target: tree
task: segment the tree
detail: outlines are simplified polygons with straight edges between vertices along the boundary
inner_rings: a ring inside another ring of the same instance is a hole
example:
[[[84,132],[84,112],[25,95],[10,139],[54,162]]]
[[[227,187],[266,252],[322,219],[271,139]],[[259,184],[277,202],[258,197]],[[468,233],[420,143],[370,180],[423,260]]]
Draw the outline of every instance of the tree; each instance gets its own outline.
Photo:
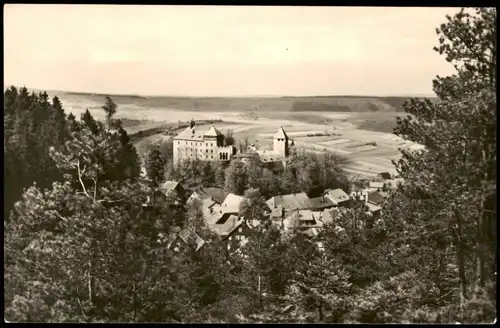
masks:
[[[213,163],[214,169],[214,177],[215,181],[214,182],[216,187],[223,188],[224,188],[226,179],[225,177],[226,173],[226,168],[224,164],[220,162],[215,162]]]
[[[264,214],[268,209],[264,198],[260,193],[259,189],[249,189],[245,191],[244,196],[245,198],[241,204],[239,214],[247,220],[251,221],[252,220],[257,220],[261,221],[264,220]]]
[[[173,162],[173,140],[171,139],[167,139],[169,140],[162,140],[159,147],[161,153],[166,163],[171,162]]]
[[[105,111],[106,117],[106,121],[109,127],[113,126],[112,125],[112,118],[116,112],[117,110],[117,106],[114,102],[111,97],[107,96],[106,95],[105,103],[101,108]]]
[[[230,129],[228,129],[225,134],[224,137],[224,142],[225,146],[227,146],[234,145],[235,141],[235,140],[233,136],[233,131]]]
[[[4,155],[6,159],[4,167],[5,180],[4,209],[4,218],[8,219],[10,212],[15,201],[19,199],[23,189],[29,186],[35,181],[43,188],[50,187],[52,183],[62,178],[48,152],[49,147],[60,148],[69,137],[66,128],[65,114],[58,99],[54,98],[52,105],[46,92],[40,93],[39,95],[29,94],[26,88],[17,89],[12,87],[4,91]]]
[[[164,173],[165,161],[158,147],[152,147],[149,151],[146,156],[146,170],[147,176],[150,181],[153,188],[157,188],[160,182],[164,180],[165,171]]]
[[[243,194],[247,187],[247,178],[248,180],[246,169],[246,165],[242,162],[238,160],[232,160],[225,172],[225,189],[229,192],[239,195]]]
[[[434,89],[439,98],[438,102],[412,99],[403,106],[409,116],[398,120],[395,133],[405,139],[425,145],[427,149],[417,152],[403,151],[403,157],[396,165],[398,173],[406,180],[401,192],[410,199],[415,200],[412,211],[407,213],[408,220],[418,220],[424,228],[418,236],[424,237],[430,234],[445,244],[439,248],[455,250],[455,259],[447,257],[443,261],[457,266],[461,295],[461,303],[470,298],[471,292],[493,279],[496,270],[495,251],[492,245],[497,235],[491,232],[494,219],[494,208],[485,200],[496,195],[496,119],[496,8],[479,8],[473,13],[462,10],[437,29],[440,46],[434,48],[456,67],[457,73],[447,78],[438,77],[434,82]]]
[[[212,163],[208,161],[203,161],[200,165],[200,171],[201,179],[203,186],[208,187],[212,187],[215,183],[215,179],[213,167],[213,163]]]
[[[159,232],[168,233],[168,226],[158,220],[169,221],[170,214],[160,207],[143,207],[146,196],[152,192],[146,185],[134,179],[122,180],[105,179],[106,155],[117,153],[122,145],[116,134],[99,128],[97,136],[82,124],[82,130],[73,133],[73,139],[60,149],[51,148],[51,155],[58,167],[64,174],[64,181],[54,183],[51,188],[42,191],[35,186],[28,189],[16,206],[16,212],[6,226],[6,314],[9,319],[24,321],[137,321],[148,308],[146,303],[147,283],[154,281],[161,284],[164,278],[152,277],[150,267],[161,258],[161,252],[153,253],[158,248],[165,247],[157,242]],[[167,292],[168,287],[161,285]]]
[[[247,183],[249,188],[259,188],[261,185],[262,173],[262,169],[258,160],[254,159],[251,159],[247,165],[247,176],[248,181]]]

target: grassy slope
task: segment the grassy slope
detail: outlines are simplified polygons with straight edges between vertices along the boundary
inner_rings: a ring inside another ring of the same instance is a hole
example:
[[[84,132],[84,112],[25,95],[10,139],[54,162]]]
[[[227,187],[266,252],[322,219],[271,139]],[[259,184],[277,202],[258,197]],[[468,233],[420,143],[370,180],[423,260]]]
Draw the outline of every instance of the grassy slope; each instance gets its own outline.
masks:
[[[166,108],[174,108],[180,110],[192,110],[221,112],[225,111],[252,112],[279,111],[304,112],[311,111],[334,112],[403,112],[401,106],[408,97],[337,96],[295,97],[200,97],[196,98],[188,97],[178,97],[156,96],[151,97],[130,95],[111,95],[114,101],[122,108],[147,108],[151,109]],[[47,91],[50,96],[58,95],[66,103],[76,107],[83,107],[91,109],[100,108],[104,100],[105,95],[97,94],[56,91]]]

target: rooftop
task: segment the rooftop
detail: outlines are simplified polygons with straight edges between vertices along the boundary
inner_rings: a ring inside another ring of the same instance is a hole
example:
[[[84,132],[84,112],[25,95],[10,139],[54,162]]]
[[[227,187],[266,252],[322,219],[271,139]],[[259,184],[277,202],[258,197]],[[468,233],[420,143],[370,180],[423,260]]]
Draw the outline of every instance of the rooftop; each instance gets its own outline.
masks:
[[[309,200],[310,204],[309,209],[314,210],[319,210],[335,206],[336,205],[330,198],[321,196],[320,197],[310,198]]]
[[[369,183],[369,187],[375,189],[383,188],[384,184],[384,182],[370,181]]]
[[[226,196],[226,197],[224,201],[221,206],[222,208],[223,213],[239,213],[241,204],[245,199],[243,196],[239,196],[232,193],[231,193]]]
[[[369,202],[375,205],[382,205],[385,201],[385,200],[384,196],[380,193],[375,191],[376,192],[372,192],[368,193],[368,202]]]
[[[224,224],[215,224],[211,225],[211,229],[217,234],[221,236],[226,236],[229,234],[240,225],[243,221],[243,219],[238,219],[240,218],[236,215],[231,215]]]
[[[328,190],[327,189],[325,196],[326,196],[332,200],[333,202],[337,203],[337,204],[342,202],[347,201],[350,199],[349,195],[339,188],[340,189]]]
[[[183,131],[173,138],[176,140],[202,141],[204,137],[214,137],[222,135],[220,131],[213,125],[209,126],[205,125],[196,125],[192,127],[188,127]]]
[[[167,181],[159,188],[165,193],[167,193],[175,190],[179,184],[179,182],[173,181]]]
[[[194,189],[194,192],[199,195],[201,199],[205,199],[210,198],[215,202],[221,204],[223,203],[228,194],[227,192],[220,188],[211,187],[209,188],[202,187],[198,187]]]
[[[287,140],[289,139],[288,136],[284,130],[282,126],[280,126],[280,127],[276,133],[273,138],[282,138]]]
[[[276,207],[281,206],[286,211],[291,211],[304,209],[308,209],[311,205],[310,200],[306,193],[302,193],[292,194],[280,196],[276,196],[271,198],[266,201],[266,203],[272,211]]]
[[[187,228],[182,230],[178,233],[178,237],[182,240],[187,244],[195,247],[195,251],[198,251],[205,243],[205,241],[197,234],[193,231]]]

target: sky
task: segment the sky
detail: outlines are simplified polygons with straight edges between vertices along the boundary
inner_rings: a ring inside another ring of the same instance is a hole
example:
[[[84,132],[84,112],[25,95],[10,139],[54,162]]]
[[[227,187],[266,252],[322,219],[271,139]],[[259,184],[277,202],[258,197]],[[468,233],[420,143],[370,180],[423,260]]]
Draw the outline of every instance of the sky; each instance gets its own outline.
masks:
[[[449,75],[453,73],[452,65],[432,49],[439,42],[435,30],[445,19],[446,14],[454,14],[459,8],[365,7],[297,7],[94,5],[58,5],[6,4],[4,8],[4,85],[13,85],[39,89],[121,94],[196,96],[243,96],[262,95],[275,96],[350,95],[432,95],[432,79],[437,75]]]

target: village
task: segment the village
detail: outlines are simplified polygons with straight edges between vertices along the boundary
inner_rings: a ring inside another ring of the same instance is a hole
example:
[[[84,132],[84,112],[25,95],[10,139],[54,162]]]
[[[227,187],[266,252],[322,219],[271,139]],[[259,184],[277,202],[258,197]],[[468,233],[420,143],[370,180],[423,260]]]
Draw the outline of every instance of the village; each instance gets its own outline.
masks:
[[[351,211],[354,206],[365,205],[367,213],[376,220],[381,214],[383,205],[391,190],[403,183],[403,179],[393,177],[387,172],[381,172],[374,181],[351,182],[343,175],[345,182],[342,188],[326,189],[313,196],[304,191],[274,196],[265,200],[266,208],[260,216],[286,234],[293,233],[301,233],[312,237],[317,235],[324,225],[334,223],[339,216]],[[180,207],[199,206],[203,215],[204,225],[219,237],[220,241],[226,244],[228,254],[234,254],[247,243],[253,232],[263,221],[247,218],[241,215],[242,204],[248,200],[245,196],[227,192],[222,188],[198,186],[185,186],[181,182],[168,180],[159,186],[158,191],[163,201],[170,200],[171,206]],[[273,138],[273,150],[257,150],[254,145],[249,145],[246,152],[237,152],[233,146],[224,146],[224,135],[213,125],[206,127],[198,126],[193,119],[190,126],[174,138],[174,162],[179,163],[183,160],[195,158],[201,160],[239,161],[246,163],[256,159],[261,166],[276,164],[286,166],[287,160],[294,148],[294,142],[288,136],[283,127],[279,128]],[[199,251],[207,242],[189,227],[176,227],[168,238],[168,248],[178,252],[188,248]],[[319,250],[323,246],[318,244]]]

